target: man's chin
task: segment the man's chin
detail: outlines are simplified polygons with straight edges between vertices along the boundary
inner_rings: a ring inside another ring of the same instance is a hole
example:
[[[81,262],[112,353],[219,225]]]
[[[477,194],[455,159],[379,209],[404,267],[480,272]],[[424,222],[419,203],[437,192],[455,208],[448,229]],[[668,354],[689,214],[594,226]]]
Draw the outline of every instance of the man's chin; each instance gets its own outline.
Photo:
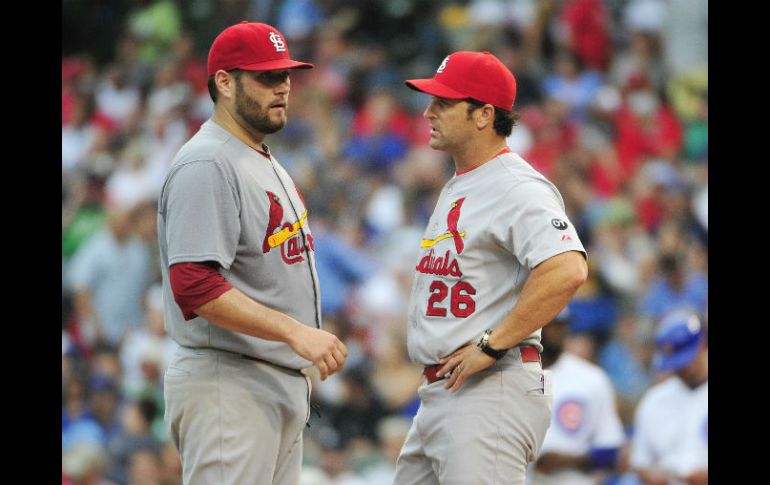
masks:
[[[265,127],[264,132],[266,134],[271,134],[279,131],[284,128],[288,120],[284,117],[275,121],[271,119],[271,123]]]
[[[434,138],[430,138],[429,145],[432,149],[437,150],[443,150],[443,144],[438,140]]]

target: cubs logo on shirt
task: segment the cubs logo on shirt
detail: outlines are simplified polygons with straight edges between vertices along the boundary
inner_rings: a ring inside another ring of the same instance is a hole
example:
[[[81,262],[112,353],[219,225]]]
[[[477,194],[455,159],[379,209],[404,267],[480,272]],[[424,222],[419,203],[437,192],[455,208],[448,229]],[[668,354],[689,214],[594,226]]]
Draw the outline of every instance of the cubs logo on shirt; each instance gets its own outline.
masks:
[[[580,400],[574,399],[567,399],[562,402],[559,405],[555,413],[555,418],[556,424],[569,433],[574,433],[578,432],[585,422],[585,415],[586,411],[585,407],[585,403]]]

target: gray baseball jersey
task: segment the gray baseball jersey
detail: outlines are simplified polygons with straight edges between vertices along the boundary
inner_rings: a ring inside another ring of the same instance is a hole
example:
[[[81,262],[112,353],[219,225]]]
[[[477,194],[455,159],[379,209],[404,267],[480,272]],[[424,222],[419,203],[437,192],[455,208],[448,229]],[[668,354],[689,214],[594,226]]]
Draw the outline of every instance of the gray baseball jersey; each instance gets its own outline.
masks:
[[[216,261],[224,278],[252,299],[294,318],[303,324],[320,328],[321,320],[318,278],[316,274],[312,236],[307,221],[307,210],[292,179],[273,157],[261,155],[210,119],[179,151],[173,162],[159,198],[158,228],[165,300],[174,301],[168,278],[169,266],[181,262]],[[312,364],[299,356],[286,343],[270,341],[227,330],[199,317],[186,322],[177,304],[166,304],[165,321],[168,333],[180,346],[196,348],[213,348],[256,357],[288,368],[299,369]]]
[[[497,327],[516,304],[531,269],[550,257],[572,250],[586,253],[573,225],[565,214],[563,201],[557,188],[523,159],[509,150],[505,150],[490,161],[472,170],[453,176],[443,188],[423,237],[409,305],[408,348],[410,357],[416,364],[429,365],[438,363],[440,358],[469,343],[478,340],[486,329]],[[542,349],[539,329],[522,342]]]

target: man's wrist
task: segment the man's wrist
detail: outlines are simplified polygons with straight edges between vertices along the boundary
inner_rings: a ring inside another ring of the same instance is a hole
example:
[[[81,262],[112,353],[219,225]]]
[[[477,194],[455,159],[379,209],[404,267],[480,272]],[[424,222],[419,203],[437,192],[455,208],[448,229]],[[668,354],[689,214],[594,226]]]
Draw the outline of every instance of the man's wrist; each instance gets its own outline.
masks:
[[[501,358],[506,354],[508,350],[507,348],[501,349],[496,349],[490,345],[490,336],[494,330],[491,329],[487,329],[477,343],[477,345],[481,351],[497,360]]]

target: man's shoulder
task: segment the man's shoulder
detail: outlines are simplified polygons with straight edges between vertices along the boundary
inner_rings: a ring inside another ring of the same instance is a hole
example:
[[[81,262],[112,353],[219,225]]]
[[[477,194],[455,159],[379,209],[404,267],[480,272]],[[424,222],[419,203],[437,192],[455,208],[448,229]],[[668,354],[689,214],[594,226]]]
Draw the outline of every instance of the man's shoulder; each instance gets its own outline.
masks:
[[[674,376],[670,376],[665,380],[654,385],[649,388],[642,398],[639,404],[639,408],[655,407],[667,401],[676,400],[681,397],[683,386],[680,380]]]
[[[543,189],[552,190],[556,187],[542,174],[529,164],[526,160],[516,153],[510,152],[499,157],[497,163],[500,168],[495,175],[495,180],[510,187],[519,186],[520,188],[527,187],[531,187],[535,190]]]
[[[227,131],[210,121],[206,121],[201,127],[180,149],[177,153],[171,165],[171,170],[182,165],[198,161],[208,161],[217,163],[221,163],[233,155],[240,147],[232,142],[235,137]]]

